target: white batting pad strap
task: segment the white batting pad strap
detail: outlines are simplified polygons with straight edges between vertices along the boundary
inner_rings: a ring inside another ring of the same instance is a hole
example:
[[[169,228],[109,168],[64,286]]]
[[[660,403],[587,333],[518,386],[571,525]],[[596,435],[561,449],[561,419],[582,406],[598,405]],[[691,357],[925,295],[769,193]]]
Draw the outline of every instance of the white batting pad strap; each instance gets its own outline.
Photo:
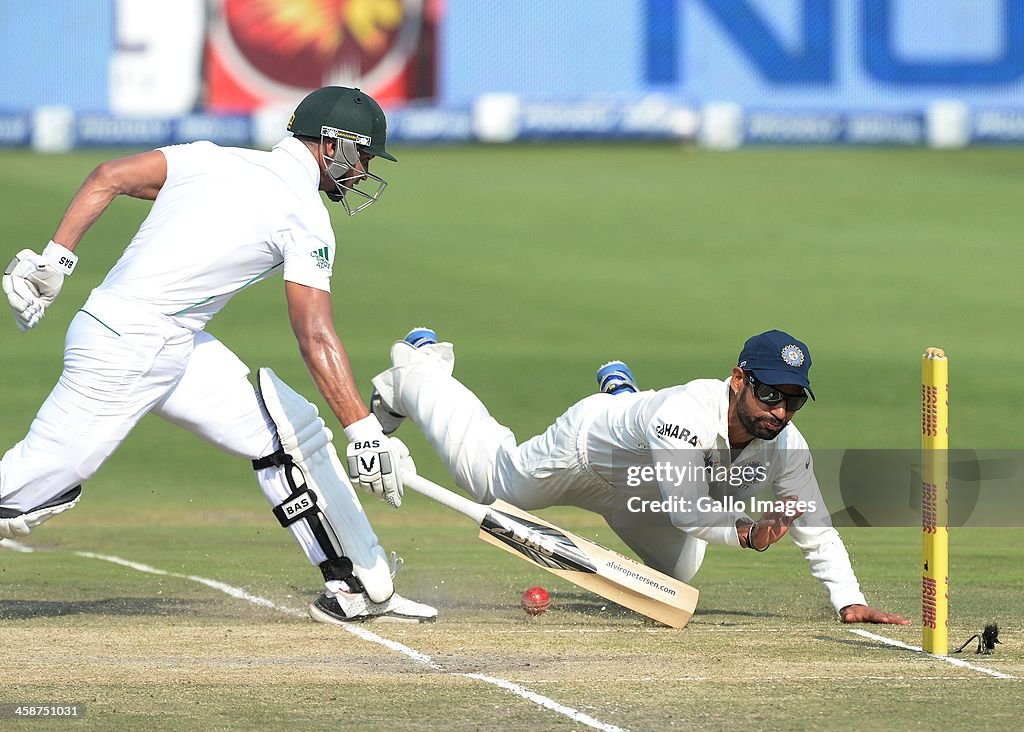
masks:
[[[43,260],[65,276],[72,274],[78,262],[78,258],[75,254],[65,247],[51,240],[44,249],[42,253]]]
[[[259,389],[268,413],[275,423],[282,446],[302,472],[308,486],[316,495],[322,518],[339,543],[343,554],[351,560],[356,577],[362,582],[370,598],[375,602],[385,602],[394,592],[388,559],[375,534],[343,469],[331,440],[331,434],[318,414],[316,407],[278,378],[271,369],[261,368],[258,372]]]

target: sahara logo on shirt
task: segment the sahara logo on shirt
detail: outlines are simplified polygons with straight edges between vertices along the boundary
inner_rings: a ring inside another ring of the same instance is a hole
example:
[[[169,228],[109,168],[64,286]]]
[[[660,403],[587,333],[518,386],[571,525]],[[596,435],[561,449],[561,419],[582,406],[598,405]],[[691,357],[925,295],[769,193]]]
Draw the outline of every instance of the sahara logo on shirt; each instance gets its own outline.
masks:
[[[331,270],[330,257],[330,252],[328,247],[322,247],[310,253],[311,257],[315,258],[318,269]]]
[[[695,447],[698,445],[698,436],[692,433],[688,428],[684,428],[673,424],[665,423],[658,425],[655,429],[657,435],[665,437],[677,439],[690,444]]]

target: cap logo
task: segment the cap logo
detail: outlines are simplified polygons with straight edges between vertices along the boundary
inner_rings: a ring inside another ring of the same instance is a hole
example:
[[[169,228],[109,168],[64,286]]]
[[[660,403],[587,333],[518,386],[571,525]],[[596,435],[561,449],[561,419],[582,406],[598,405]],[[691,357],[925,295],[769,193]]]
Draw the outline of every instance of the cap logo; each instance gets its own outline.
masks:
[[[796,344],[791,344],[784,347],[781,352],[782,360],[788,365],[794,367],[799,367],[803,365],[805,359],[803,351]]]
[[[371,144],[371,137],[369,136],[324,125],[321,129],[321,135],[328,138],[354,141],[357,145],[368,146]]]

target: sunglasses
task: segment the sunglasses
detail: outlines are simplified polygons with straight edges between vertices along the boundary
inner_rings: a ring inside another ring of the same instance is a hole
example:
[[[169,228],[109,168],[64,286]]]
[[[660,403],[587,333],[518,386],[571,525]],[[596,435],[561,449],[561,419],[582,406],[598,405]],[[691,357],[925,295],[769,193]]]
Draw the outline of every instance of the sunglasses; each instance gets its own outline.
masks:
[[[808,399],[806,393],[794,395],[784,393],[777,387],[765,384],[756,379],[751,372],[745,372],[746,379],[753,388],[754,395],[760,401],[769,406],[775,406],[785,401],[787,411],[797,411],[805,405]]]

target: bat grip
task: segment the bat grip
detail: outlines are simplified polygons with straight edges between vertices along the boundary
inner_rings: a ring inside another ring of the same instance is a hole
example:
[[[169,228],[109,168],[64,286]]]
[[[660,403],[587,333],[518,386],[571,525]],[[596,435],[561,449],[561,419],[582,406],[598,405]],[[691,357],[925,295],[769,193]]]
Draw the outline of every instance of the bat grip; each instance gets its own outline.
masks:
[[[402,474],[402,481],[403,485],[453,510],[471,518],[479,524],[483,521],[488,512],[488,507],[474,502],[455,493],[417,474]]]

